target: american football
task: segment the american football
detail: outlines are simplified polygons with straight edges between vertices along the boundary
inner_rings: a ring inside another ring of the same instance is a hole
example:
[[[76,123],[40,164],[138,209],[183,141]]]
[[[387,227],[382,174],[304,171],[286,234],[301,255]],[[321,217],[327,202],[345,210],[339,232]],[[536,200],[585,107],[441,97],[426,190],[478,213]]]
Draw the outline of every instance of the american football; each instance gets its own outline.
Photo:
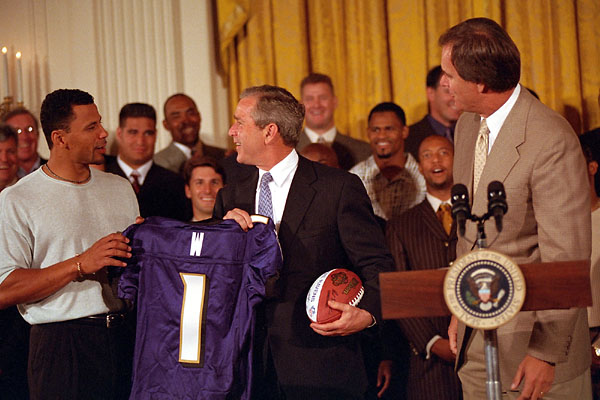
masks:
[[[364,288],[360,279],[355,273],[347,269],[337,268],[322,274],[313,284],[308,293],[306,301],[306,311],[308,316],[311,321],[319,323],[327,323],[335,321],[341,317],[341,312],[328,306],[328,301],[332,300],[348,304],[352,306],[358,305],[364,293]]]

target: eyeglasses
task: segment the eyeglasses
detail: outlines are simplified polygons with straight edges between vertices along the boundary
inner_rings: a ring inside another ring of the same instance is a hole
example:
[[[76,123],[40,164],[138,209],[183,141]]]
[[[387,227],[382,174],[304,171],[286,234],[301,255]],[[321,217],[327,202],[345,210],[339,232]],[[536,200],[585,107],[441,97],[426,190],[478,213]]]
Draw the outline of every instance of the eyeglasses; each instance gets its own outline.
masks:
[[[23,133],[34,133],[34,128],[33,126],[29,126],[24,129],[18,128],[17,127],[17,132],[19,135]]]

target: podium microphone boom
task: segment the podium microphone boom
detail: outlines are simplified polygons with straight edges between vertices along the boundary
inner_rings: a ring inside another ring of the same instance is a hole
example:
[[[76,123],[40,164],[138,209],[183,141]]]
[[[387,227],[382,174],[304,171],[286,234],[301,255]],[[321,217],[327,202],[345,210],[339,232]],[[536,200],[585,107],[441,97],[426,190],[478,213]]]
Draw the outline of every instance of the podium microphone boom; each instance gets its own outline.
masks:
[[[457,184],[452,187],[451,191],[452,211],[452,216],[457,224],[458,231],[460,236],[464,236],[465,232],[465,224],[467,219],[471,217],[470,209],[468,192],[466,186],[462,184]]]
[[[492,181],[488,186],[488,211],[489,215],[494,217],[497,230],[499,234],[503,228],[502,222],[503,216],[507,211],[508,208],[506,200],[506,193],[504,187],[502,183],[498,181]]]

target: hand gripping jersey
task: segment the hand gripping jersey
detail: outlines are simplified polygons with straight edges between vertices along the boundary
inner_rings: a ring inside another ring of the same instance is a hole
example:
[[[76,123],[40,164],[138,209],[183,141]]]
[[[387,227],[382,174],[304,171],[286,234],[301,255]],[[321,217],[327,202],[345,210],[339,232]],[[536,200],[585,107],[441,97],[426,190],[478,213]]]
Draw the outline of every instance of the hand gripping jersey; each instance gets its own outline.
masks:
[[[130,226],[124,233],[129,239],[133,255],[119,280],[119,296],[137,303],[137,326],[131,399],[248,399],[250,394],[253,331],[256,305],[264,298],[267,279],[277,274],[282,264],[282,258],[273,223],[269,219],[268,224],[257,223],[246,234],[233,219],[212,225],[188,224],[158,217],[149,217],[142,224]]]

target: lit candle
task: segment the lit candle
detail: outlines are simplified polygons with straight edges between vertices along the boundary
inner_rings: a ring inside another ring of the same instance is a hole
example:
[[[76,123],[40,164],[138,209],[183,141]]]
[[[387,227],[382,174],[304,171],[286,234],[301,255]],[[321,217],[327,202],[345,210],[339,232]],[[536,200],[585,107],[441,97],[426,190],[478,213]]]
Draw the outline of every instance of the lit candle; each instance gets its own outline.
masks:
[[[23,85],[22,70],[21,53],[19,50],[16,54],[17,64],[17,103],[23,103]]]
[[[3,77],[5,92],[5,97],[6,97],[10,96],[8,70],[8,58],[7,51],[8,53],[7,47],[3,47],[2,50],[3,55],[4,73],[4,77]]]

